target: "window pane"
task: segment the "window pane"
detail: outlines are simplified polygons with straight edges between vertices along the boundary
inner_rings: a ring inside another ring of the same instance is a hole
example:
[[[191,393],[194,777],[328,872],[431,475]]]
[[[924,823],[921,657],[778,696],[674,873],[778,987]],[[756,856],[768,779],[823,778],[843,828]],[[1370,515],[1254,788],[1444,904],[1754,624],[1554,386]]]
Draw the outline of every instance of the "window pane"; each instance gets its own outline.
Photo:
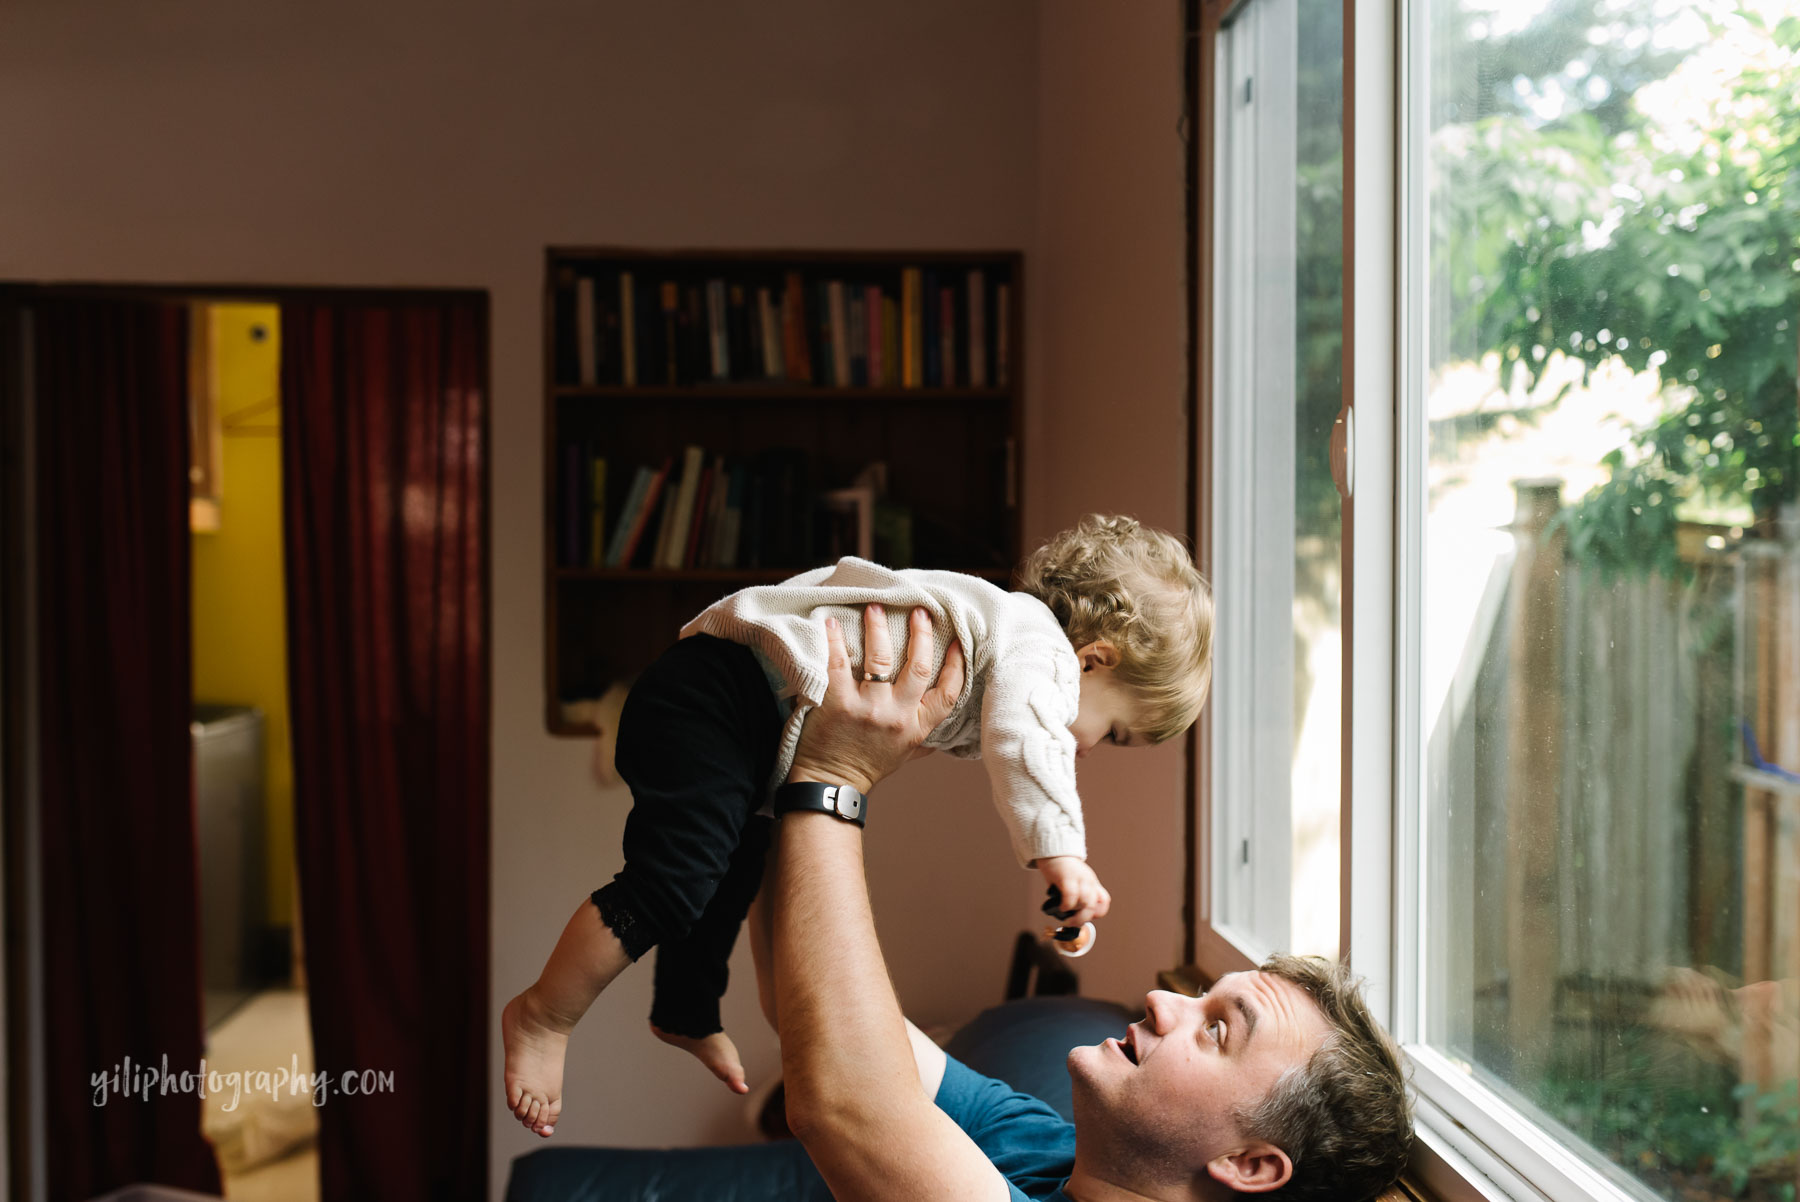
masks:
[[[1342,6],[1339,0],[1249,0],[1226,22],[1218,41],[1215,347],[1216,351],[1214,492],[1220,627],[1216,645],[1213,909],[1215,923],[1255,956],[1279,948],[1335,955],[1338,943],[1341,678],[1339,600],[1340,504],[1329,470],[1329,438],[1342,396]]]
[[[1423,153],[1427,448],[1424,541],[1423,1037],[1613,1175],[1668,1199],[1794,1199],[1800,1167],[1800,525],[1796,520],[1796,348],[1800,330],[1800,22],[1762,0],[1427,0]]]

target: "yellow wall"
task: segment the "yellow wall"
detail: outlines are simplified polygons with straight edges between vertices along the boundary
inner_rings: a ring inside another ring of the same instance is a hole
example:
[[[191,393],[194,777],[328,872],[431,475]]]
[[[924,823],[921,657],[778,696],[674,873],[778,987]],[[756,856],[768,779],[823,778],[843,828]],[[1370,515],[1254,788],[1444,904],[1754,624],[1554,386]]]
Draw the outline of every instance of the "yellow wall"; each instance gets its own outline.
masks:
[[[203,310],[210,329],[219,413],[225,418],[219,530],[193,535],[193,660],[195,698],[200,701],[254,704],[264,711],[267,773],[268,915],[273,925],[293,922],[293,778],[287,691],[280,438],[270,431],[279,424],[278,408],[258,413],[242,423],[257,430],[231,430],[231,415],[279,394],[279,322],[275,305],[212,305]]]

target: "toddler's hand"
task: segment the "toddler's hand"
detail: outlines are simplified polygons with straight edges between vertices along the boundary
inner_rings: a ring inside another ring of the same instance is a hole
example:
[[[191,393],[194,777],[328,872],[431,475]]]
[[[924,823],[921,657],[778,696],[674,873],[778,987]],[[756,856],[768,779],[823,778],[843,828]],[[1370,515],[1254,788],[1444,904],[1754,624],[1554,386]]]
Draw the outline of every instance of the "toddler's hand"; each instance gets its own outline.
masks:
[[[1091,868],[1083,859],[1072,855],[1040,858],[1036,866],[1049,885],[1059,890],[1061,899],[1058,922],[1071,927],[1103,917],[1110,909],[1110,895]]]

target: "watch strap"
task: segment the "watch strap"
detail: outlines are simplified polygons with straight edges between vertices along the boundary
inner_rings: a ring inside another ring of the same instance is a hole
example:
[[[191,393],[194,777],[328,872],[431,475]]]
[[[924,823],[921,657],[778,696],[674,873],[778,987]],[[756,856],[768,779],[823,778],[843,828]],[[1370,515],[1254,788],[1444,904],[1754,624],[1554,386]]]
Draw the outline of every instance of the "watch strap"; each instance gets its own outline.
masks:
[[[864,828],[867,796],[849,785],[835,785],[812,782],[793,782],[781,785],[774,792],[772,809],[777,817],[796,811],[809,811],[827,813]]]

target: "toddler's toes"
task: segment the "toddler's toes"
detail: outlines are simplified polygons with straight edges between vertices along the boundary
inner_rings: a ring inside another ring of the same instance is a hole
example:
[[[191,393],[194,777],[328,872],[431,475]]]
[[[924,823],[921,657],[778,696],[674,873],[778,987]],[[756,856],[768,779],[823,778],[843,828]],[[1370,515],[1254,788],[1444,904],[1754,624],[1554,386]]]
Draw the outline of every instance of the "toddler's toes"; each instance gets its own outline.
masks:
[[[721,1031],[701,1038],[688,1037],[666,1032],[652,1025],[652,1029],[658,1038],[693,1055],[716,1077],[735,1093],[747,1094],[749,1090],[739,1054],[732,1040]]]

